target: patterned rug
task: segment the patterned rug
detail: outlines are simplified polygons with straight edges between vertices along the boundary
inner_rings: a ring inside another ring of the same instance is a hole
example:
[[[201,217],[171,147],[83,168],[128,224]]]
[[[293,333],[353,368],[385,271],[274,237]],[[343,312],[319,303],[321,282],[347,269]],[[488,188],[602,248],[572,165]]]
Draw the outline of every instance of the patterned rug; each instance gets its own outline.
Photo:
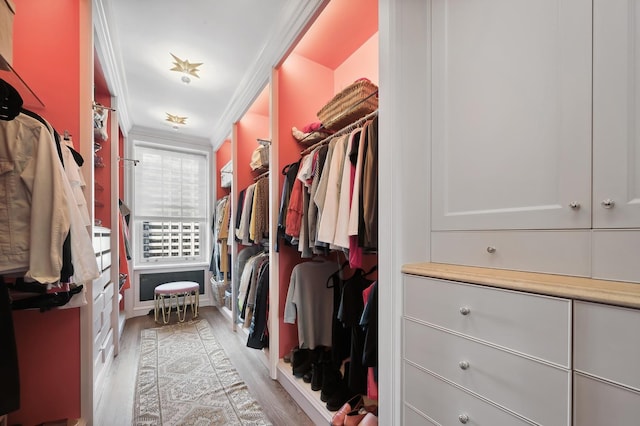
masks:
[[[136,395],[133,420],[136,425],[271,425],[261,407],[252,396],[212,332],[207,320],[197,320],[190,322],[143,330],[141,336],[141,346],[136,385]]]

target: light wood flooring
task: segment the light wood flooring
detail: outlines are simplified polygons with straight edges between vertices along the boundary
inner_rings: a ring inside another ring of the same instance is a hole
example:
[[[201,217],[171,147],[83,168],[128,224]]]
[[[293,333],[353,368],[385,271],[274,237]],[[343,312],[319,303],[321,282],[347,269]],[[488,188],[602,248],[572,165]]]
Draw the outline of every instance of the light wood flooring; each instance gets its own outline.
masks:
[[[246,335],[241,331],[233,332],[228,318],[215,307],[200,307],[200,318],[209,321],[216,337],[254,397],[262,406],[268,418],[274,426],[298,426],[313,425],[313,423],[277,381],[271,379],[261,357],[266,356],[260,351],[246,347]],[[140,334],[142,329],[157,327],[152,316],[143,316],[127,320],[121,340],[120,352],[114,360],[104,384],[105,389],[94,419],[94,424],[100,426],[124,426],[132,424],[134,396],[138,359]]]

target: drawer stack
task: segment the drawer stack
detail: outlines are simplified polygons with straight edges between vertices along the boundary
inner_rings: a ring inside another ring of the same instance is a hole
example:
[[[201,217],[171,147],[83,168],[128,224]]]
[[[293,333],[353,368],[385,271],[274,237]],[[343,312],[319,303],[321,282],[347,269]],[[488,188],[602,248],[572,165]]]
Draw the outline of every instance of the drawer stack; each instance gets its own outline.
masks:
[[[625,425],[638,424],[640,417],[640,368],[637,364],[640,360],[640,338],[638,332],[640,325],[640,311],[626,308],[594,303],[576,301],[574,305],[574,424],[582,426],[596,426],[608,424],[616,424]]]
[[[92,282],[93,342],[93,372],[94,394],[94,407],[98,402],[103,388],[102,381],[114,355],[112,316],[114,304],[114,285],[111,278],[111,230],[101,227],[94,227],[93,245],[101,275]]]
[[[571,300],[430,278],[404,275],[404,283],[403,354],[405,417],[405,424],[417,425],[442,424],[507,425],[533,424],[552,425],[570,424],[571,414]]]

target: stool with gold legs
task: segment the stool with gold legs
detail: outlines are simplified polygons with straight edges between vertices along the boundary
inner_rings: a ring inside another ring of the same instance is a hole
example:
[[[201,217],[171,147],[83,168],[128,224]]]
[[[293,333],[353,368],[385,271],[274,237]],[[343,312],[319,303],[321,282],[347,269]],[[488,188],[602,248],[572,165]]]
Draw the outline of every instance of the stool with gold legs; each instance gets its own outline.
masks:
[[[187,307],[191,306],[192,319],[198,318],[199,296],[199,284],[195,282],[181,281],[162,284],[156,287],[154,291],[154,318],[156,323],[158,323],[158,314],[160,313],[163,324],[169,324],[171,311],[175,301],[175,307],[177,314],[178,322],[185,322]],[[179,302],[182,297],[182,303]]]

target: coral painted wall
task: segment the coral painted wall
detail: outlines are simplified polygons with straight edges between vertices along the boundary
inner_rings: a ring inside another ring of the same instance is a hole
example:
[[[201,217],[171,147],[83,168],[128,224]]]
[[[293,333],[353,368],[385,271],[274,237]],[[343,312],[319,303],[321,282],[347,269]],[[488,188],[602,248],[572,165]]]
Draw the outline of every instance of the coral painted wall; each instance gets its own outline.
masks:
[[[368,78],[373,83],[378,85],[379,78],[378,61],[379,63],[378,44],[378,34],[376,33],[357,50],[350,56],[339,66],[335,69],[334,80],[334,91],[337,93],[356,80],[363,77]]]
[[[222,167],[228,163],[231,159],[231,139],[226,139],[216,152],[216,179],[217,185],[216,198],[218,199],[225,195],[229,193],[230,188],[221,188],[221,176],[220,171]]]
[[[32,110],[45,118],[61,133],[65,130],[79,138],[81,125],[80,110],[80,28],[84,28],[86,23],[81,21],[81,11],[83,7],[81,0],[14,0],[16,11],[13,36],[14,48],[13,66],[42,101],[46,107]],[[78,308],[41,313],[37,311],[17,311],[13,313],[18,351],[21,388],[21,409],[9,415],[9,424],[31,425],[62,418],[80,418],[80,314]],[[76,146],[84,141],[75,140]]]
[[[237,161],[235,173],[237,177],[238,193],[242,190],[245,189],[254,182],[254,177],[258,175],[251,170],[250,163],[252,154],[259,145],[256,139],[269,139],[269,120],[267,116],[247,112],[237,124]]]

